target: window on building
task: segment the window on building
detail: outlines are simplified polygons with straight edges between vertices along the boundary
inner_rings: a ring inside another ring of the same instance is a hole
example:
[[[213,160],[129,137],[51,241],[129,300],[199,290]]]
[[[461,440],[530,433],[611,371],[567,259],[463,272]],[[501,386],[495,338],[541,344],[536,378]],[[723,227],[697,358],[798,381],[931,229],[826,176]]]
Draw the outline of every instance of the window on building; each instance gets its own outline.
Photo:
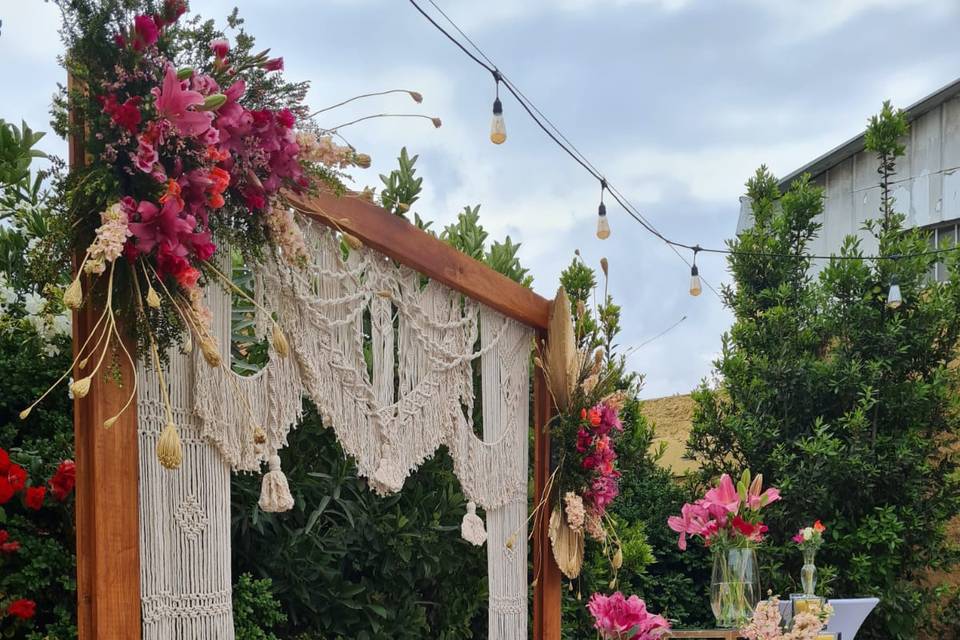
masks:
[[[960,231],[960,221],[956,220],[947,223],[926,227],[930,233],[929,242],[931,249],[948,249],[956,245]],[[940,282],[945,281],[948,277],[946,267],[943,261],[938,261],[931,270],[930,279]]]

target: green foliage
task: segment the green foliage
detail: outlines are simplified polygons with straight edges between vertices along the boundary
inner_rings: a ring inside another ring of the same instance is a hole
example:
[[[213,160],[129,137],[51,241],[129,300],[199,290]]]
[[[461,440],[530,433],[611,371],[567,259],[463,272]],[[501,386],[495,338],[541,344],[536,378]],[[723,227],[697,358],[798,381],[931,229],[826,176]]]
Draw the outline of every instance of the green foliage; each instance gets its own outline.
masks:
[[[332,431],[325,429],[312,408],[299,428],[290,434],[290,445],[281,454],[296,502],[294,510],[285,514],[265,514],[256,505],[260,489],[260,477],[236,476],[233,483],[233,528],[235,572],[272,578],[274,595],[282,602],[290,621],[280,627],[286,637],[300,633],[312,638],[461,638],[484,637],[485,623],[485,551],[468,544],[458,534],[465,501],[446,454],[427,461],[396,496],[377,497],[356,474],[354,462],[345,457]]]
[[[838,596],[878,596],[882,601],[857,638],[914,638],[927,619],[923,611],[936,595],[921,581],[927,568],[948,568],[957,558],[944,541],[944,525],[960,508],[956,457],[948,452],[958,438],[957,373],[950,367],[960,330],[960,276],[952,259],[947,283],[928,281],[936,256],[910,256],[928,249],[927,236],[922,230],[906,230],[889,193],[896,158],[905,152],[899,138],[907,131],[904,117],[886,102],[880,114],[870,120],[866,144],[878,157],[883,199],[878,221],[867,221],[863,228],[875,237],[881,254],[899,259],[874,261],[833,259],[815,279],[803,254],[819,230],[817,219],[823,208],[823,191],[803,176],[781,197],[774,179],[764,167],[747,184],[757,223],[729,244],[742,252],[728,258],[736,284],[723,292],[737,319],[725,338],[716,366],[721,379],[716,389],[704,384],[694,395],[696,410],[688,450],[703,466],[702,480],[747,467],[764,474],[767,483],[780,487],[785,497],[765,512],[772,535],[761,556],[769,586],[782,595],[796,590],[801,556],[788,538],[800,527],[819,517],[829,527],[818,559],[823,593]],[[887,290],[892,280],[900,282],[904,304],[894,310],[887,306]],[[840,255],[856,258],[862,255],[858,239],[847,237]],[[792,257],[769,258],[766,253],[788,254]]]
[[[0,636],[25,638],[29,640],[75,637],[76,593],[72,496],[65,504],[55,504],[49,498],[41,511],[27,510],[16,497],[0,508],[0,528],[8,531],[11,539],[21,543],[20,551],[0,556],[0,607],[15,598],[33,599],[37,604],[36,614],[33,620],[17,623],[8,618],[0,618]],[[41,485],[52,475],[60,461],[73,457],[72,409],[66,391],[61,389],[34,410],[26,421],[19,420],[18,413],[41,394],[69,364],[69,340],[64,337],[55,339],[60,349],[58,354],[48,355],[44,344],[28,324],[4,315],[0,335],[0,411],[0,446],[10,453],[12,460],[25,468],[33,485]]]
[[[379,176],[384,186],[380,195],[381,206],[395,215],[405,217],[413,205],[417,201],[422,190],[422,178],[416,177],[416,170],[414,166],[418,158],[417,154],[410,157],[405,146],[403,147],[398,158],[399,168],[394,170],[387,176],[381,175]]]
[[[286,622],[287,618],[273,594],[271,580],[267,579],[256,580],[249,573],[243,573],[233,587],[232,598],[235,634],[237,640],[278,640],[278,636],[271,631],[275,626]]]
[[[34,132],[24,121],[19,128],[0,119],[0,185],[3,191],[12,190],[29,192],[34,190],[30,177],[29,167],[33,158],[45,158],[46,154],[32,147],[46,134],[42,132]]]

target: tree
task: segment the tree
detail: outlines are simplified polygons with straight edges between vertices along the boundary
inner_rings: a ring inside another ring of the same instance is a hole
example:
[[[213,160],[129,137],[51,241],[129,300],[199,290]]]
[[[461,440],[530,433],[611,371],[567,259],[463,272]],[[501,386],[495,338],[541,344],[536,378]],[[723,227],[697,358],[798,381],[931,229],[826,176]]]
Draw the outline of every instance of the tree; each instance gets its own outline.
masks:
[[[762,166],[747,184],[755,216],[754,226],[729,243],[735,286],[725,288],[723,296],[736,320],[723,339],[715,386],[703,385],[694,395],[696,406],[688,453],[702,464],[702,480],[749,467],[783,490],[785,499],[769,508],[770,541],[761,557],[771,587],[782,595],[797,590],[800,556],[788,539],[799,527],[819,517],[828,527],[826,544],[820,555],[822,592],[838,596],[878,596],[882,601],[857,638],[914,638],[925,622],[924,610],[935,594],[920,581],[928,567],[943,568],[957,560],[944,541],[944,525],[960,508],[955,450],[958,433],[957,373],[951,366],[960,333],[960,279],[954,258],[947,258],[950,277],[945,283],[931,282],[929,275],[939,256],[918,254],[928,250],[928,236],[921,230],[906,230],[889,191],[896,161],[905,151],[899,140],[908,131],[904,115],[887,104],[869,123],[865,143],[878,157],[882,203],[878,218],[864,224],[864,231],[876,238],[882,260],[864,260],[859,240],[851,235],[817,277],[806,253],[820,226],[816,219],[823,209],[823,191],[803,175],[782,196],[772,175]],[[899,283],[904,302],[898,306],[887,298],[891,282]]]

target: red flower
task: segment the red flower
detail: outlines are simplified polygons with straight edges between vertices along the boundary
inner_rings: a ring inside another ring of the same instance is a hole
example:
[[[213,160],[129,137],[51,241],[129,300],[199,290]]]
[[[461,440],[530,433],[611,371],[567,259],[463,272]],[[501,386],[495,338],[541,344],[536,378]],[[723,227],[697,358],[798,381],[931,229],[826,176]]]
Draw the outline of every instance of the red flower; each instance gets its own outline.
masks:
[[[0,553],[12,554],[19,550],[20,546],[19,542],[15,541],[9,541],[9,533],[5,530],[0,530]]]
[[[7,611],[10,616],[16,617],[25,620],[32,618],[35,614],[36,609],[36,605],[34,601],[26,599],[19,599],[12,602],[8,606]]]
[[[42,507],[46,493],[46,486],[40,486],[38,487],[29,487],[26,491],[24,497],[24,502],[26,507],[33,510],[38,510]]]
[[[74,489],[76,478],[76,472],[75,463],[71,460],[66,460],[61,462],[50,481],[51,491],[54,497],[59,501],[64,501]]]
[[[10,501],[15,492],[5,476],[0,476],[0,506]]]
[[[252,210],[260,210],[266,208],[266,199],[262,194],[253,190],[249,190],[244,193],[244,198],[248,208]]]
[[[153,17],[145,15],[137,15],[134,20],[134,36],[133,47],[135,51],[140,51],[156,43],[159,38],[159,28]]]
[[[200,273],[198,270],[192,267],[187,267],[174,274],[174,277],[181,286],[186,289],[191,289],[196,286]]]
[[[123,34],[118,33],[114,35],[114,42],[117,47],[121,49],[126,48],[126,39]]]
[[[293,128],[295,121],[295,117],[293,113],[288,109],[283,109],[277,113],[276,117],[277,123],[286,128]]]
[[[9,541],[9,533],[5,530],[0,530],[0,553],[12,554],[19,550],[20,546],[19,542],[15,541]]]
[[[580,414],[581,420],[586,420],[587,416],[587,412],[586,408],[582,408]]]
[[[125,129],[131,133],[136,133],[139,124],[142,116],[138,107],[141,101],[140,97],[133,97],[129,98],[123,103],[117,103],[116,96],[110,94],[98,98],[103,108],[103,111],[110,116],[113,122],[118,126]]]
[[[23,489],[26,483],[27,475],[26,471],[20,466],[16,464],[10,464],[7,471],[7,481],[14,491],[19,491]]]
[[[9,469],[10,463],[9,455],[4,449],[0,448],[0,474],[6,474],[7,470]]]
[[[580,428],[577,434],[577,443],[576,447],[578,452],[582,453],[587,451],[590,447],[593,441],[593,436],[587,430]]]

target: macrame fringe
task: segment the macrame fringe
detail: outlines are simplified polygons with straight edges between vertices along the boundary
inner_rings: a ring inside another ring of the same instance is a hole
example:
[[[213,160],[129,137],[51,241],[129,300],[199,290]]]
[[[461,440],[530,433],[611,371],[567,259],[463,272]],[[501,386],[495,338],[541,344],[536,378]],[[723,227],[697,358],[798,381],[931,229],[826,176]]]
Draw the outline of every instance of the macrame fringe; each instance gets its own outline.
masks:
[[[262,511],[273,513],[290,511],[294,505],[294,500],[291,494],[286,476],[282,472],[280,459],[278,455],[272,455],[269,460],[269,472],[263,476],[260,498],[258,504]]]
[[[176,425],[172,422],[168,422],[163,431],[157,444],[156,451],[157,459],[164,468],[171,470],[178,469],[181,465],[183,458],[181,440]]]
[[[476,546],[481,546],[487,541],[487,533],[483,521],[476,513],[476,504],[471,500],[467,505],[467,511],[462,520],[461,527],[461,535],[464,540]]]

